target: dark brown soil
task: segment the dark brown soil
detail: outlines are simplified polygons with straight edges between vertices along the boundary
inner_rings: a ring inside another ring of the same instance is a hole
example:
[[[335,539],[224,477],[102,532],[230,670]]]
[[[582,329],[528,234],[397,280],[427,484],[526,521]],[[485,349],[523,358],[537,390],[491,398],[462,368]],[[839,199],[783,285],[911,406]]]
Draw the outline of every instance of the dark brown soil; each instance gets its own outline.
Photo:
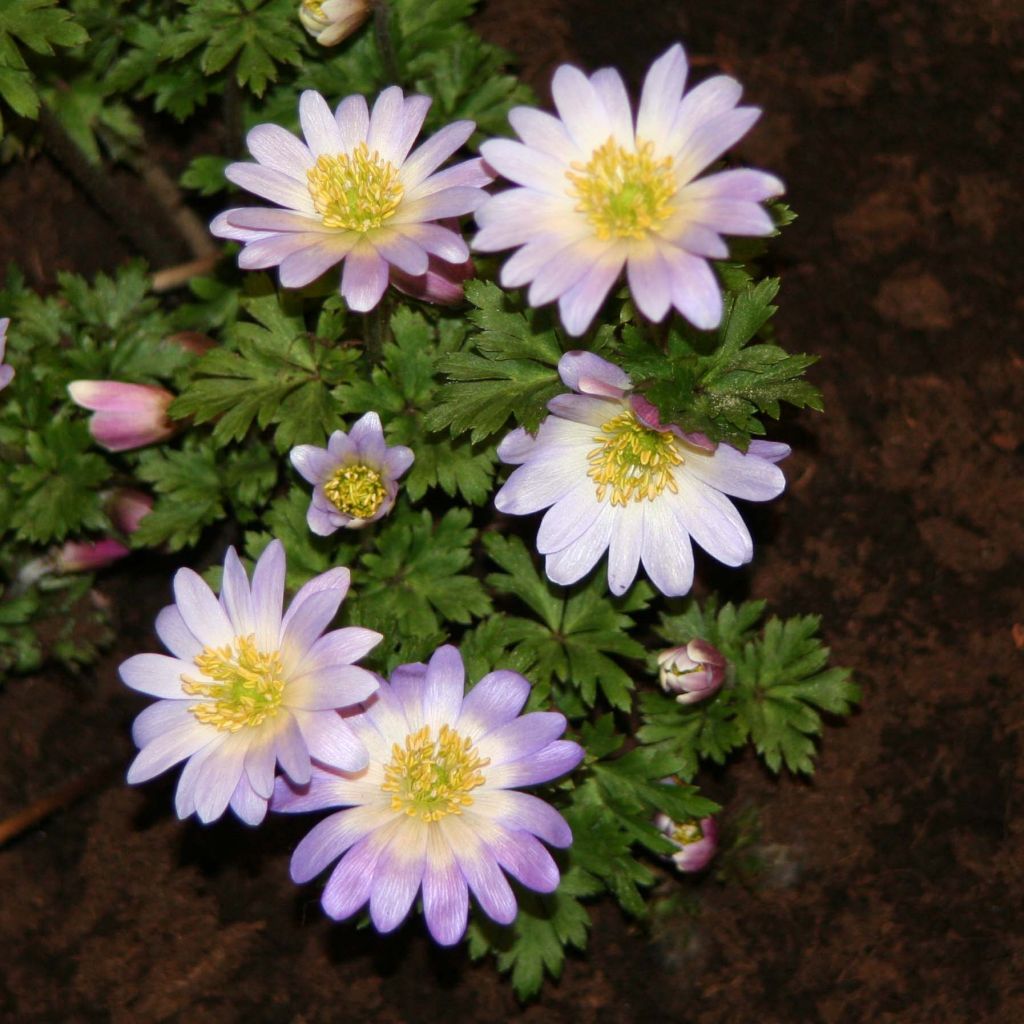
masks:
[[[490,967],[429,947],[418,921],[387,941],[324,920],[311,889],[297,890],[287,878],[287,856],[308,822],[273,819],[256,835],[229,820],[207,829],[173,819],[171,778],[133,791],[119,781],[130,756],[129,722],[143,703],[121,690],[114,667],[125,654],[148,646],[153,615],[166,598],[165,574],[140,593],[125,569],[104,585],[125,620],[119,650],[81,679],[51,674],[19,681],[0,694],[0,820],[90,768],[114,759],[115,770],[86,797],[0,851],[0,1018],[13,1021],[410,1022],[481,1020],[808,1024],[1010,1024],[1024,1019],[1024,918],[1021,730],[1024,725],[1022,561],[1024,550],[1024,359],[1018,247],[1024,230],[1019,194],[1024,155],[1024,10],[1018,0],[787,0],[645,4],[608,0],[491,0],[478,22],[482,31],[517,54],[541,95],[555,63],[618,64],[636,85],[649,61],[678,37],[686,43],[699,78],[719,67],[737,75],[766,114],[741,156],[782,174],[800,218],[777,244],[775,260],[784,280],[778,324],[785,345],[823,355],[814,373],[828,400],[827,414],[789,417],[779,432],[795,445],[786,497],[752,519],[762,542],[749,573],[717,576],[735,593],[767,597],[780,614],[817,611],[838,660],[855,666],[866,695],[860,714],[827,734],[814,783],[772,779],[749,756],[709,784],[728,804],[727,822],[759,821],[750,884],[692,883],[698,916],[665,920],[651,937],[607,905],[596,909],[590,952],[524,1009]],[[59,268],[110,269],[130,252],[60,173],[42,160],[7,173],[0,197],[0,257],[18,256],[41,285]]]

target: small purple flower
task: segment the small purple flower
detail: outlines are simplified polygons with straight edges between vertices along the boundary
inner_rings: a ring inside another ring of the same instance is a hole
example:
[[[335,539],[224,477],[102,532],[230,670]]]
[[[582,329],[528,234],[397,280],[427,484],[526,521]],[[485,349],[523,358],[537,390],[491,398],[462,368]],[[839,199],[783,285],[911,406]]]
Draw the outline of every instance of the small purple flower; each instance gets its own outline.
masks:
[[[66,541],[54,556],[54,565],[57,572],[64,573],[95,571],[106,567],[130,554],[130,549],[118,540],[107,538],[96,541]]]
[[[475,214],[480,230],[473,247],[488,252],[520,247],[502,268],[501,281],[508,288],[529,285],[528,302],[539,306],[557,299],[565,329],[575,336],[585,331],[624,267],[636,307],[650,320],[661,321],[672,306],[700,329],[714,328],[720,321],[723,307],[720,288],[708,261],[729,256],[722,235],[769,235],[774,223],[760,203],[783,192],[782,182],[767,173],[748,169],[725,170],[694,180],[749,130],[761,113],[757,108],[737,106],[742,90],[734,79],[720,75],[706,80],[684,96],[688,62],[678,43],[661,56],[648,71],[635,119],[621,76],[610,68],[589,76],[567,64],[556,69],[551,90],[559,118],[525,106],[512,109],[508,118],[522,141],[490,139],[480,149],[487,164],[518,186],[494,196]]]
[[[658,656],[660,684],[665,691],[676,696],[677,703],[692,704],[711,697],[720,689],[725,678],[727,661],[714,646],[698,637],[686,644],[662,651]]]
[[[290,459],[301,476],[315,487],[307,515],[307,521],[312,533],[326,537],[342,527],[360,528],[387,515],[396,500],[399,479],[414,462],[414,453],[406,446],[386,446],[380,418],[376,412],[368,412],[356,422],[350,433],[335,431],[329,439],[327,448],[301,444],[291,450]]]
[[[706,867],[716,852],[718,843],[718,827],[714,817],[708,817],[679,824],[664,815],[658,815],[654,824],[666,837],[678,847],[678,851],[670,856],[679,871],[688,873],[701,871]]]
[[[297,785],[310,781],[310,757],[351,771],[366,766],[368,753],[337,710],[362,702],[377,689],[377,677],[353,664],[380,642],[381,634],[358,626],[323,632],[333,619],[350,585],[349,569],[338,567],[319,575],[300,589],[282,617],[286,557],[281,542],[274,540],[256,562],[251,584],[233,548],[228,549],[219,601],[198,574],[183,567],[174,578],[175,604],[162,609],[156,620],[156,632],[172,655],[140,654],[121,664],[120,675],[127,686],[161,699],[134,719],[133,738],[140,751],[128,771],[128,783],[141,783],[186,760],[176,793],[176,810],[181,819],[194,812],[205,823],[220,817],[229,804],[241,820],[253,826],[263,820],[273,788],[276,762]]]
[[[785,477],[774,464],[790,453],[786,444],[752,440],[746,455],[726,444],[715,445],[702,435],[684,433],[678,426],[660,424],[656,409],[641,396],[630,394],[631,380],[623,370],[589,352],[568,352],[560,360],[558,373],[575,394],[558,395],[548,403],[549,415],[534,437],[520,427],[505,437],[497,451],[503,462],[518,465],[496,496],[494,505],[506,514],[526,515],[548,508],[538,531],[537,550],[546,556],[546,572],[551,581],[568,586],[585,576],[608,550],[608,584],[614,595],[624,594],[635,578],[641,561],[655,587],[668,596],[684,595],[691,589],[694,568],[691,538],[722,563],[735,567],[751,560],[754,548],[748,530],[727,495],[754,501],[769,501],[784,490]]]
[[[366,705],[366,712],[346,720],[370,752],[370,765],[360,772],[315,769],[308,787],[300,789],[282,779],[276,785],[271,809],[292,812],[347,807],[318,823],[293,852],[291,875],[300,884],[313,878],[342,854],[321,896],[325,912],[339,921],[352,915],[369,900],[370,917],[379,932],[390,932],[404,920],[421,889],[425,917],[430,934],[443,946],[457,942],[466,931],[469,890],[490,919],[508,925],[517,914],[517,902],[503,871],[534,891],[553,892],[559,883],[559,869],[539,839],[555,847],[568,847],[573,837],[564,819],[544,801],[513,789],[549,781],[574,769],[585,755],[577,744],[560,740],[567,721],[560,713],[538,712],[518,716],[531,691],[528,681],[513,671],[492,671],[464,695],[465,674],[461,656],[453,646],[438,648],[428,664],[401,665]]]
[[[307,89],[300,98],[299,112],[305,143],[275,124],[262,124],[249,131],[248,146],[257,163],[233,163],[224,172],[232,182],[285,209],[254,207],[227,210],[214,219],[210,229],[215,235],[244,243],[238,265],[244,269],[278,268],[281,285],[292,289],[305,286],[339,263],[344,263],[340,289],[350,309],[364,312],[378,305],[393,270],[398,272],[404,290],[430,294],[433,283],[427,275],[441,276],[436,261],[458,267],[470,257],[468,247],[458,232],[438,222],[470,213],[487,198],[481,187],[493,180],[480,159],[467,160],[437,173],[437,168],[467,141],[476,126],[470,121],[453,122],[409,154],[432,100],[424,96],[405,96],[400,88],[390,86],[381,93],[370,113],[362,95],[349,96],[333,114],[321,94]],[[414,288],[407,279],[423,279]]]
[[[6,335],[10,322],[10,318],[0,318],[0,391],[9,385],[15,374],[14,368],[9,365],[4,364],[4,360],[6,351]]]

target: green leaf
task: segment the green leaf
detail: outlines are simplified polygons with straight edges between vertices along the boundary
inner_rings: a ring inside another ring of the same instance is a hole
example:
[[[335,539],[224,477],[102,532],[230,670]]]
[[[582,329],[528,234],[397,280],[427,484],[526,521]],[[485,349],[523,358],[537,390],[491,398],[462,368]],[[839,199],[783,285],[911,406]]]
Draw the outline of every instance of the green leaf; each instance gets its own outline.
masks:
[[[769,619],[762,641],[747,645],[736,664],[737,696],[739,720],[768,767],[777,772],[783,764],[792,772],[813,773],[814,739],[822,730],[821,711],[836,715],[848,715],[861,695],[847,668],[826,668],[829,652],[817,635],[821,618],[811,615],[784,620]]]
[[[436,523],[428,511],[415,512],[399,505],[375,537],[375,549],[362,555],[356,586],[348,604],[353,621],[380,630],[392,642],[403,634],[442,634],[444,622],[466,624],[489,613],[492,605],[479,579],[462,571],[472,562],[470,547],[476,532],[470,527],[471,514],[467,509],[451,508]]]
[[[511,981],[517,996],[523,1000],[531,999],[539,991],[546,973],[555,979],[560,976],[564,963],[566,946],[581,950],[586,947],[589,915],[577,897],[566,890],[572,887],[571,879],[566,877],[557,892],[544,896],[517,888],[518,915],[511,926],[502,927],[480,914],[474,915],[467,932],[469,954],[474,959],[480,959],[490,953],[496,956],[498,970],[511,973]]]
[[[100,505],[99,488],[111,476],[111,470],[104,457],[92,451],[92,440],[82,420],[51,422],[39,431],[26,434],[26,453],[28,461],[9,470],[9,481],[16,494],[10,524],[20,539],[35,542],[60,541],[73,532],[102,528],[108,523]]]
[[[624,329],[621,361],[637,388],[658,407],[663,422],[677,423],[687,431],[702,432],[715,441],[725,441],[745,450],[752,436],[766,433],[759,416],[780,417],[780,402],[822,410],[821,392],[802,377],[818,357],[787,354],[782,348],[763,339],[776,308],[773,303],[780,282],[771,278],[756,285],[746,284],[737,292],[727,294],[722,322],[715,335],[698,332],[686,324],[671,327],[664,352],[646,334],[633,325]]]
[[[286,315],[276,294],[248,300],[244,307],[260,324],[238,323],[231,332],[238,351],[221,348],[213,349],[199,361],[192,382],[170,407],[170,414],[177,418],[192,416],[197,423],[217,420],[212,433],[215,441],[242,440],[254,422],[262,429],[276,423],[275,444],[280,452],[298,443],[322,444],[328,432],[337,426],[337,410],[329,389],[346,379],[356,354],[350,350],[322,346],[305,331],[301,317]]]
[[[490,556],[506,572],[489,574],[486,582],[499,593],[513,595],[530,607],[543,622],[509,616],[506,628],[519,631],[514,650],[518,662],[534,684],[534,699],[543,702],[552,691],[562,710],[570,716],[580,715],[597,701],[598,689],[613,707],[629,709],[634,684],[631,676],[612,657],[643,658],[646,649],[627,634],[634,622],[628,613],[643,609],[653,594],[647,584],[639,581],[624,598],[611,598],[602,575],[596,575],[584,584],[568,590],[554,586],[539,575],[521,539],[488,533],[483,540]]]
[[[470,339],[466,348],[441,359],[440,366],[450,382],[441,389],[439,401],[424,419],[429,430],[449,428],[455,437],[468,431],[473,442],[481,441],[502,428],[511,415],[529,430],[536,430],[545,413],[547,400],[565,390],[557,374],[557,365],[562,352],[553,327],[538,329],[535,325],[538,315],[509,310],[510,298],[492,283],[475,281],[466,286],[467,298],[477,307],[468,317],[479,329]]]

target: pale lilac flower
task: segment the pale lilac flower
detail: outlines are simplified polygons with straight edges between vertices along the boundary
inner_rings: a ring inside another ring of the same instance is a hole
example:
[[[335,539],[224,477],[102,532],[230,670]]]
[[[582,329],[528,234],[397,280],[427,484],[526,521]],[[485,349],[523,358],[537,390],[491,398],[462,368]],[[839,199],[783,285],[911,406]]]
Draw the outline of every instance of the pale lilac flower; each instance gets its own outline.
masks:
[[[68,390],[71,398],[78,406],[95,411],[89,422],[90,433],[97,443],[111,452],[120,452],[159,442],[173,435],[177,429],[167,416],[167,409],[174,397],[169,391],[155,386],[104,380],[80,380],[69,383]]]
[[[57,572],[68,573],[99,570],[130,554],[130,549],[118,540],[108,538],[93,542],[67,541],[54,555],[54,567]]]
[[[280,283],[291,288],[306,286],[337,263],[344,263],[340,291],[351,309],[365,312],[379,303],[393,270],[412,278],[426,278],[432,256],[446,264],[462,265],[470,255],[460,234],[437,222],[469,213],[487,198],[481,187],[492,180],[479,159],[468,160],[436,173],[438,166],[464,144],[476,127],[472,121],[459,121],[447,126],[408,155],[432,101],[422,96],[404,97],[402,90],[392,86],[381,93],[370,113],[362,95],[345,98],[333,115],[321,94],[307,90],[301,96],[299,110],[305,144],[276,124],[259,125],[248,134],[248,147],[258,163],[232,163],[225,172],[229,180],[285,209],[252,208],[234,209],[222,213],[210,224],[213,234],[245,243],[238,262],[244,270],[279,266]]]
[[[678,847],[678,851],[670,856],[679,871],[688,873],[701,871],[706,867],[716,852],[718,843],[718,827],[714,817],[707,817],[698,821],[693,820],[680,824],[673,821],[665,815],[658,815],[654,825],[672,842]]]
[[[307,522],[312,532],[321,536],[330,535],[341,527],[360,528],[385,516],[392,508],[396,499],[399,479],[415,461],[412,450],[404,446],[387,446],[377,412],[368,412],[356,422],[349,433],[339,430],[332,433],[325,448],[309,445],[298,445],[291,450],[290,459],[301,476],[315,487],[307,514]]]
[[[297,785],[310,781],[311,757],[352,771],[366,765],[368,753],[338,711],[368,698],[377,687],[377,676],[352,664],[378,644],[381,634],[358,626],[323,632],[333,619],[350,585],[349,569],[338,567],[319,575],[300,589],[282,617],[285,571],[285,548],[275,539],[257,561],[251,583],[233,548],[228,549],[219,601],[198,574],[183,567],[174,578],[175,604],[162,609],[156,620],[156,632],[172,655],[138,654],[120,665],[120,676],[127,686],[162,699],[144,710],[133,723],[133,738],[140,751],[128,771],[128,783],[141,783],[186,760],[176,791],[176,810],[181,819],[195,812],[203,823],[219,818],[228,806],[248,825],[262,821],[273,789],[276,762]]]
[[[336,45],[353,33],[368,17],[371,8],[368,0],[302,0],[298,11],[300,20],[306,31],[322,45],[327,47]]]
[[[774,230],[772,219],[760,204],[784,191],[779,179],[751,169],[723,171],[693,180],[748,131],[761,113],[755,108],[737,106],[742,87],[728,76],[714,76],[683,96],[687,67],[684,51],[677,43],[652,65],[646,77],[636,119],[619,73],[607,68],[588,77],[575,67],[563,65],[555,73],[551,90],[560,119],[532,108],[514,107],[508,118],[523,141],[489,140],[480,149],[488,165],[520,187],[493,196],[475,215],[481,229],[473,244],[477,250],[494,251],[523,246],[502,268],[501,283],[508,288],[531,284],[527,300],[537,306],[558,299],[562,321],[570,335],[584,332],[624,267],[636,307],[650,320],[661,321],[672,306],[701,330],[716,327],[722,316],[722,293],[708,261],[729,256],[722,235],[768,235]]]
[[[276,785],[271,809],[294,812],[341,806],[347,808],[319,822],[296,848],[290,868],[295,882],[309,881],[342,854],[322,893],[323,909],[334,919],[348,918],[368,901],[371,920],[380,933],[393,930],[405,919],[421,887],[424,915],[432,937],[445,946],[456,942],[465,934],[470,889],[489,918],[506,925],[516,917],[517,901],[502,871],[536,892],[553,892],[559,881],[559,869],[539,839],[558,848],[571,845],[570,827],[554,809],[538,798],[512,789],[546,782],[573,770],[585,754],[576,743],[559,740],[567,724],[561,713],[537,712],[518,717],[531,691],[528,681],[513,671],[492,671],[464,697],[464,667],[457,649],[445,645],[426,664],[401,665],[367,704],[365,713],[346,719],[371,753],[368,767],[358,773],[315,769],[309,786],[301,790],[282,780]]]
[[[660,424],[656,409],[640,396],[630,394],[631,380],[624,371],[590,352],[569,352],[558,363],[562,381],[577,393],[557,396],[547,404],[551,413],[534,437],[519,427],[504,438],[497,451],[503,462],[518,465],[494,499],[499,512],[522,515],[548,508],[538,531],[537,550],[546,556],[546,573],[552,581],[565,585],[581,580],[609,550],[608,581],[611,592],[619,596],[632,584],[641,561],[655,587],[668,596],[685,595],[692,585],[694,567],[691,538],[717,560],[734,567],[750,561],[754,552],[750,535],[728,495],[758,502],[776,497],[786,486],[782,472],[773,464],[790,453],[788,445],[753,440],[746,455],[726,444],[713,445],[704,435],[685,434],[677,426]]]
[[[4,360],[6,351],[6,335],[10,322],[10,318],[0,318],[0,391],[9,385],[15,374],[14,368],[9,365],[4,364]]]
[[[711,643],[696,637],[687,644],[664,650],[658,656],[660,685],[667,693],[674,694],[679,704],[692,704],[713,696],[721,687],[725,678],[727,661]]]

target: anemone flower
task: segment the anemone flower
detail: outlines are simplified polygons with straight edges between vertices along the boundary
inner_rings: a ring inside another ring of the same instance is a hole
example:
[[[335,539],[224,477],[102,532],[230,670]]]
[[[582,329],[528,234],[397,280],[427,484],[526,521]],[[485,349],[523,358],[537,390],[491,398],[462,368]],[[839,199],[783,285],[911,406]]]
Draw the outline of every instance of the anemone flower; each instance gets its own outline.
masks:
[[[420,291],[429,293],[431,258],[459,267],[469,259],[468,247],[458,232],[437,222],[472,212],[487,197],[480,187],[492,181],[479,158],[463,162],[436,173],[438,167],[467,141],[475,127],[473,121],[458,121],[445,127],[409,155],[431,102],[424,96],[404,97],[402,90],[392,86],[381,93],[370,113],[362,95],[345,98],[333,114],[321,94],[307,89],[300,98],[299,111],[305,144],[276,124],[262,124],[249,131],[248,146],[257,163],[232,163],[225,172],[230,181],[284,208],[233,208],[216,217],[210,227],[215,235],[244,243],[238,265],[247,270],[278,266],[281,285],[293,288],[305,286],[339,263],[343,263],[340,291],[353,311],[369,311],[381,300],[393,268],[409,291],[408,278],[421,279]]]
[[[340,856],[321,896],[325,911],[336,920],[349,917],[368,901],[371,920],[380,932],[390,932],[404,920],[421,888],[427,928],[440,944],[456,943],[466,930],[470,890],[487,916],[505,925],[518,913],[515,897],[503,871],[534,891],[551,892],[559,885],[559,870],[539,839],[556,847],[568,847],[572,837],[567,823],[548,803],[512,788],[547,782],[575,768],[585,753],[576,743],[559,740],[567,724],[561,713],[539,712],[518,716],[531,691],[528,681],[513,671],[492,671],[464,696],[464,667],[458,651],[449,645],[438,649],[428,663],[399,666],[361,713],[346,720],[369,751],[369,765],[360,772],[314,769],[309,786],[301,789],[282,779],[276,786],[271,809],[294,812],[342,806],[346,808],[324,819],[301,841],[292,858],[291,873],[295,882],[307,882]]]
[[[507,435],[497,449],[503,462],[518,465],[494,499],[499,512],[524,515],[547,509],[538,533],[537,550],[546,556],[546,574],[557,584],[572,584],[588,573],[608,550],[608,584],[614,595],[622,594],[634,580],[641,561],[655,587],[668,596],[684,595],[691,588],[694,568],[691,539],[725,565],[737,566],[752,560],[752,538],[728,495],[758,502],[776,497],[785,487],[784,475],[774,464],[790,453],[788,445],[754,440],[745,455],[727,444],[713,444],[702,435],[684,433],[678,426],[661,424],[656,409],[640,395],[630,394],[631,380],[624,371],[590,352],[568,352],[559,361],[561,380],[576,393],[557,396],[547,404],[550,412],[535,437],[520,428]]]
[[[140,750],[128,771],[128,783],[141,783],[186,760],[176,791],[176,810],[181,819],[194,812],[204,823],[218,818],[229,806],[249,825],[262,821],[273,789],[276,762],[296,784],[310,780],[311,757],[353,771],[366,765],[368,753],[337,711],[366,699],[377,688],[377,676],[353,665],[382,639],[378,632],[354,626],[324,633],[349,589],[350,570],[336,567],[310,580],[298,592],[282,617],[285,565],[284,545],[274,540],[257,561],[251,583],[233,548],[228,549],[219,601],[201,577],[187,567],[179,570],[174,579],[175,604],[162,609],[156,620],[156,632],[172,655],[139,654],[121,664],[120,675],[127,686],[160,699],[135,718],[132,736]]]
[[[386,446],[380,418],[376,412],[368,412],[356,422],[350,433],[339,430],[332,433],[325,448],[309,445],[298,445],[289,452],[292,463],[305,480],[315,486],[306,521],[312,532],[322,536],[330,535],[341,527],[360,528],[385,516],[395,504],[399,479],[414,461],[414,454],[407,446]]]
[[[487,164],[518,187],[493,196],[475,215],[480,228],[473,247],[486,252],[521,247],[502,268],[501,281],[507,288],[529,285],[528,302],[539,306],[557,299],[563,324],[573,336],[585,331],[624,267],[636,307],[650,320],[661,321],[672,306],[700,329],[714,328],[722,318],[722,294],[708,261],[729,256],[722,235],[769,235],[774,221],[760,204],[784,191],[779,179],[751,169],[728,170],[696,178],[747,132],[761,113],[755,108],[737,106],[742,87],[729,76],[711,77],[684,96],[687,66],[683,48],[676,44],[654,63],[647,74],[635,120],[621,76],[610,68],[589,76],[569,64],[557,68],[551,89],[559,118],[528,107],[513,108],[508,118],[522,141],[499,139],[485,142],[480,150]]]

